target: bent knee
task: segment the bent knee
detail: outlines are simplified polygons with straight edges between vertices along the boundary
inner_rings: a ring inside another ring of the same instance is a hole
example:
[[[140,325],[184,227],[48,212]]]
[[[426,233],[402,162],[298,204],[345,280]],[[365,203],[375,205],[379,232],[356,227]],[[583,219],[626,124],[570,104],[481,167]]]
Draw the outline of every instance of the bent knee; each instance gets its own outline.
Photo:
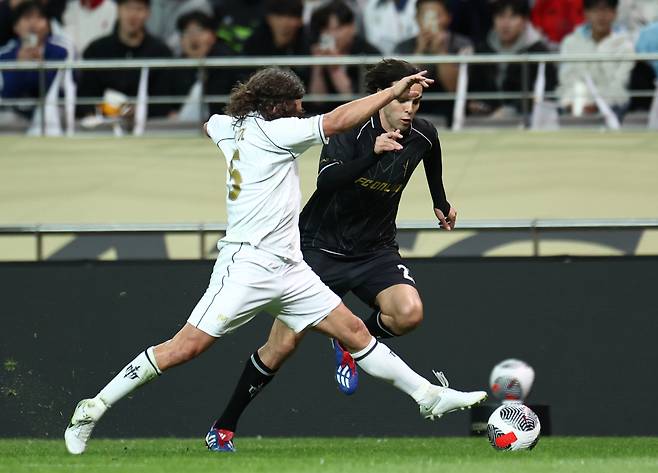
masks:
[[[422,303],[418,297],[405,302],[401,307],[395,317],[396,327],[400,333],[406,333],[418,327],[423,322],[423,308]]]
[[[369,340],[371,335],[362,319],[358,317],[354,316],[354,318],[351,322],[351,329],[353,333],[357,336],[361,338],[366,338]]]
[[[347,324],[346,330],[343,336],[340,340],[346,348],[351,351],[357,351],[365,347],[370,341],[372,337],[365,324],[360,318],[353,316]]]

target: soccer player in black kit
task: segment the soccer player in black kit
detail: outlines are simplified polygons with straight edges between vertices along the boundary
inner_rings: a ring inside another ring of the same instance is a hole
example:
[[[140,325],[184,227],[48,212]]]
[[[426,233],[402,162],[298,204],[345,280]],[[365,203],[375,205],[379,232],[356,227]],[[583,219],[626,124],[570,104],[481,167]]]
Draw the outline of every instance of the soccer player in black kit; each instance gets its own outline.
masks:
[[[447,200],[442,181],[441,149],[436,128],[429,121],[415,117],[420,104],[420,95],[415,98],[394,100],[361,126],[333,137],[321,152],[316,190],[302,211],[299,222],[304,259],[325,284],[342,298],[349,290],[375,310],[365,323],[371,334],[378,338],[387,338],[405,334],[419,325],[423,317],[423,308],[413,277],[398,253],[395,221],[402,192],[417,166],[423,162],[436,216],[442,229],[453,230],[457,213]],[[235,451],[232,440],[240,416],[257,393],[271,381],[277,370],[294,351],[304,334],[295,333],[282,323],[275,319],[268,341],[252,355],[224,412],[211,429],[206,440],[208,447],[215,451]],[[368,71],[366,81],[368,94],[387,88],[393,83],[420,70],[405,61],[385,59]],[[340,390],[350,395],[356,388],[358,376],[354,359],[334,341],[337,360],[336,377]],[[441,374],[435,373],[445,386],[447,382]],[[412,87],[422,95],[422,86]]]

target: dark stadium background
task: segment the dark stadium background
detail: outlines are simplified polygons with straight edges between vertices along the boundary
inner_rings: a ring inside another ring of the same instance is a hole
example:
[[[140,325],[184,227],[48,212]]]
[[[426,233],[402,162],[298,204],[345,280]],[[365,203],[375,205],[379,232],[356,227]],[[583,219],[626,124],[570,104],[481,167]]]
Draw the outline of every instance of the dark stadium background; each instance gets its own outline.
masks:
[[[553,435],[655,435],[658,416],[652,407],[658,383],[653,371],[657,361],[654,276],[658,268],[658,257],[581,258],[557,257],[553,258],[473,258],[415,259],[408,261],[425,303],[425,319],[421,329],[389,343],[426,377],[432,369],[443,370],[456,387],[486,388],[491,367],[506,357],[519,357],[533,366],[537,376],[529,402],[551,406]],[[1,436],[45,436],[59,438],[77,399],[92,395],[138,347],[156,343],[176,331],[203,290],[212,267],[211,261],[8,263],[0,265],[0,285],[3,289],[3,342],[0,346],[0,387]],[[467,435],[470,429],[468,412],[454,414],[434,423],[420,419],[413,401],[398,391],[364,375],[358,392],[350,398],[338,393],[333,378],[333,353],[326,338],[311,333],[267,390],[244,415],[239,434],[249,436],[396,436]],[[225,338],[194,363],[176,369],[113,408],[113,413],[98,426],[97,436],[156,436],[201,437],[227,399],[245,361],[267,334],[271,318],[263,313],[247,326]],[[347,303],[360,314],[365,309],[350,298]]]

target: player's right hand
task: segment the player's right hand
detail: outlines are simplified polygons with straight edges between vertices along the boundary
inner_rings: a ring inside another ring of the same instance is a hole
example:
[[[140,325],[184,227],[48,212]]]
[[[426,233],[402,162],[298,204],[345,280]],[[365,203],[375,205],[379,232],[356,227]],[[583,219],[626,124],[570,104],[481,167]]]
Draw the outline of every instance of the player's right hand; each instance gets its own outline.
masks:
[[[402,138],[402,134],[401,134],[399,129],[397,129],[393,132],[387,132],[377,136],[374,147],[374,153],[378,155],[388,151],[395,151],[400,150],[403,148],[401,144],[395,141]]]
[[[435,214],[440,223],[441,228],[450,231],[454,229],[456,223],[457,213],[455,209],[451,205],[449,212],[447,216],[439,209],[435,208],[434,209]]]
[[[407,94],[410,99],[416,98],[421,93],[411,90],[411,86],[415,84],[420,84],[423,88],[427,88],[434,83],[434,80],[426,77],[427,69],[420,72],[403,78],[393,84],[392,89],[393,95],[397,98]]]

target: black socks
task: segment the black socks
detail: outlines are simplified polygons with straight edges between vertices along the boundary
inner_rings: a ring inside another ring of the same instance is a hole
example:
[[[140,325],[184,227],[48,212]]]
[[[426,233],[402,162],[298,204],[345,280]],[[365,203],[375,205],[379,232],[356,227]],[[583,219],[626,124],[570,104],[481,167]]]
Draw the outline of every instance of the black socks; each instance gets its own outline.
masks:
[[[381,319],[381,313],[379,309],[378,309],[364,322],[369,331],[375,338],[380,339],[392,338],[397,336],[389,328],[385,326]]]
[[[241,376],[230,400],[223,413],[213,426],[218,429],[228,430],[235,432],[240,417],[246,408],[253,399],[273,378],[276,373],[264,365],[256,351],[247,362]]]

